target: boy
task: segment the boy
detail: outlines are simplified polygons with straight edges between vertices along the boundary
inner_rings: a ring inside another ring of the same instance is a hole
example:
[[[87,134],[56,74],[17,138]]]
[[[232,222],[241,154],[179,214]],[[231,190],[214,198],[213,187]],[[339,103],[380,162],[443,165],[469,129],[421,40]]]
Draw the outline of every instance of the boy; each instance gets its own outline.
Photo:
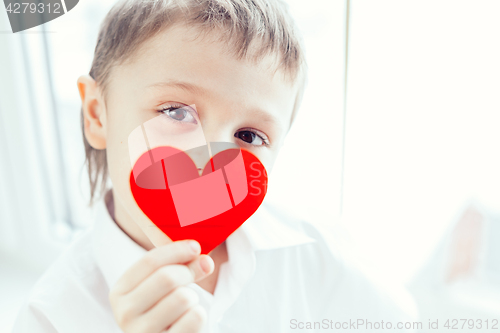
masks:
[[[320,233],[312,225],[288,215],[264,202],[254,215],[208,255],[200,255],[200,245],[192,240],[172,241],[151,222],[138,206],[131,193],[128,136],[136,128],[162,113],[173,120],[163,128],[166,133],[189,132],[194,119],[201,124],[207,142],[232,142],[252,152],[270,172],[300,104],[306,81],[306,67],[303,48],[284,3],[277,0],[181,0],[161,1],[132,0],[117,2],[102,23],[90,75],[78,78],[78,86],[82,102],[82,118],[92,197],[99,184],[105,184],[108,172],[113,185],[98,206],[94,227],[72,244],[41,278],[17,319],[14,332],[269,332],[286,332],[298,329],[334,329],[337,323],[364,325],[356,329],[370,331],[376,321],[393,321],[393,330],[399,320],[408,319],[397,303],[333,253]]]

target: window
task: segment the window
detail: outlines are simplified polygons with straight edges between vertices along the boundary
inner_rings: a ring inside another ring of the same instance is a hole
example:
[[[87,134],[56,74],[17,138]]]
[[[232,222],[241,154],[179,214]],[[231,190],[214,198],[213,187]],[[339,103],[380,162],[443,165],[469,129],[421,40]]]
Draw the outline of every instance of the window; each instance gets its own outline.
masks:
[[[454,222],[464,205],[474,201],[498,211],[500,199],[500,160],[498,156],[500,144],[500,101],[497,96],[500,89],[500,47],[498,42],[500,3],[496,1],[376,1],[351,1],[350,14],[345,160],[344,215],[349,221],[348,226],[379,270],[400,280],[409,280],[418,268],[427,258],[450,223]]]

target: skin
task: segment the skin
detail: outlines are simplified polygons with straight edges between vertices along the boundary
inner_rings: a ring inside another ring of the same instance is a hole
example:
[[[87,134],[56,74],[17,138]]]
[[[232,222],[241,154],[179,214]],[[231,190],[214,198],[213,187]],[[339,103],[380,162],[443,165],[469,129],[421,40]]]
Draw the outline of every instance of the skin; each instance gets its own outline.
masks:
[[[220,265],[228,260],[225,241],[208,255],[199,255],[200,250],[191,251],[187,240],[173,242],[150,221],[139,208],[130,192],[129,177],[132,168],[128,148],[128,136],[137,127],[158,115],[173,103],[196,106],[194,116],[202,127],[207,142],[216,141],[232,142],[254,153],[270,173],[289,128],[298,87],[268,69],[274,59],[269,56],[256,64],[236,59],[223,51],[225,46],[208,38],[195,38],[195,31],[178,23],[144,43],[136,54],[123,64],[113,68],[105,101],[102,90],[89,75],[81,76],[78,81],[84,116],[84,133],[90,145],[96,149],[106,149],[109,174],[112,181],[116,223],[137,243],[149,252],[122,276],[110,292],[110,301],[118,324],[126,332],[195,332],[200,330],[206,320],[206,315],[198,302],[197,295],[184,285],[194,282],[213,294],[215,289]],[[183,113],[170,108],[165,111],[167,116],[177,118],[180,123],[174,121],[164,129],[190,131],[192,124],[182,121]],[[182,81],[198,87],[198,92],[170,85],[149,86],[172,80]],[[200,167],[209,161],[199,161],[195,163]],[[257,134],[253,138],[249,131]]]

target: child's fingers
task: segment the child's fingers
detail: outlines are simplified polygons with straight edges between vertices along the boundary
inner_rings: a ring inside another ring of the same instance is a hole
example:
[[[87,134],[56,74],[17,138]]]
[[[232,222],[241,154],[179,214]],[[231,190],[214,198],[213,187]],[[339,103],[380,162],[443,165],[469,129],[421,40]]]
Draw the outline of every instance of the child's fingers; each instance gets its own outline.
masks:
[[[196,258],[201,251],[201,249],[198,242],[190,240],[184,240],[182,241],[177,241],[158,248],[153,249],[128,269],[119,279],[113,288],[112,293],[116,295],[124,295],[132,290],[146,278],[162,266],[174,264],[180,264],[188,262]],[[192,247],[193,241],[196,245],[196,249]]]
[[[181,286],[172,291],[172,292],[162,299],[152,308],[141,316],[140,320],[148,324],[149,328],[148,332],[159,332],[172,325],[185,313],[193,307],[197,305],[199,301],[199,298],[196,292],[189,287]]]
[[[202,306],[198,304],[192,307],[177,320],[167,331],[169,333],[180,333],[187,332],[194,333],[202,331],[203,326],[207,319],[206,311],[204,310]]]
[[[157,270],[148,277],[134,289],[127,294],[123,296],[123,301],[136,305],[134,307],[135,315],[138,315],[148,310],[166,295],[170,293],[177,287],[189,284],[206,276],[212,271],[211,267],[212,259],[208,256],[204,255],[197,258],[186,265],[180,264],[170,265],[162,267]],[[204,267],[201,265],[207,265]]]
[[[172,292],[176,288],[191,283],[194,279],[192,274],[186,265],[179,264],[177,265],[170,265],[160,268],[148,277],[133,290],[127,294],[123,296],[123,301],[134,304],[134,315],[139,315],[147,311],[168,294]]]

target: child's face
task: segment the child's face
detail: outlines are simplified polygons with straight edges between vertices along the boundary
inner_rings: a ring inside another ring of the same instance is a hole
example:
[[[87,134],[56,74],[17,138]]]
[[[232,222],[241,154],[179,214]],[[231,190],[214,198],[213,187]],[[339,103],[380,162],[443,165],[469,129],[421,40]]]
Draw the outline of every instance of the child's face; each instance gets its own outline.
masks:
[[[192,40],[193,32],[180,25],[176,25],[143,44],[132,61],[112,70],[108,91],[103,127],[109,172],[113,185],[117,218],[126,213],[144,229],[149,220],[139,209],[132,196],[129,185],[129,178],[132,167],[129,156],[128,137],[133,130],[145,122],[159,115],[162,109],[173,105],[195,105],[198,118],[207,142],[232,142],[250,151],[260,159],[268,172],[270,172],[290,125],[292,111],[298,87],[284,81],[281,75],[273,75],[271,70],[267,69],[269,58],[256,65],[238,60],[222,51],[225,45],[201,39]],[[172,131],[183,125],[189,130],[191,116],[182,114],[173,114],[184,124],[172,122],[172,128],[165,127],[165,131]],[[181,82],[188,86],[195,86],[196,90],[161,83],[173,81]]]

